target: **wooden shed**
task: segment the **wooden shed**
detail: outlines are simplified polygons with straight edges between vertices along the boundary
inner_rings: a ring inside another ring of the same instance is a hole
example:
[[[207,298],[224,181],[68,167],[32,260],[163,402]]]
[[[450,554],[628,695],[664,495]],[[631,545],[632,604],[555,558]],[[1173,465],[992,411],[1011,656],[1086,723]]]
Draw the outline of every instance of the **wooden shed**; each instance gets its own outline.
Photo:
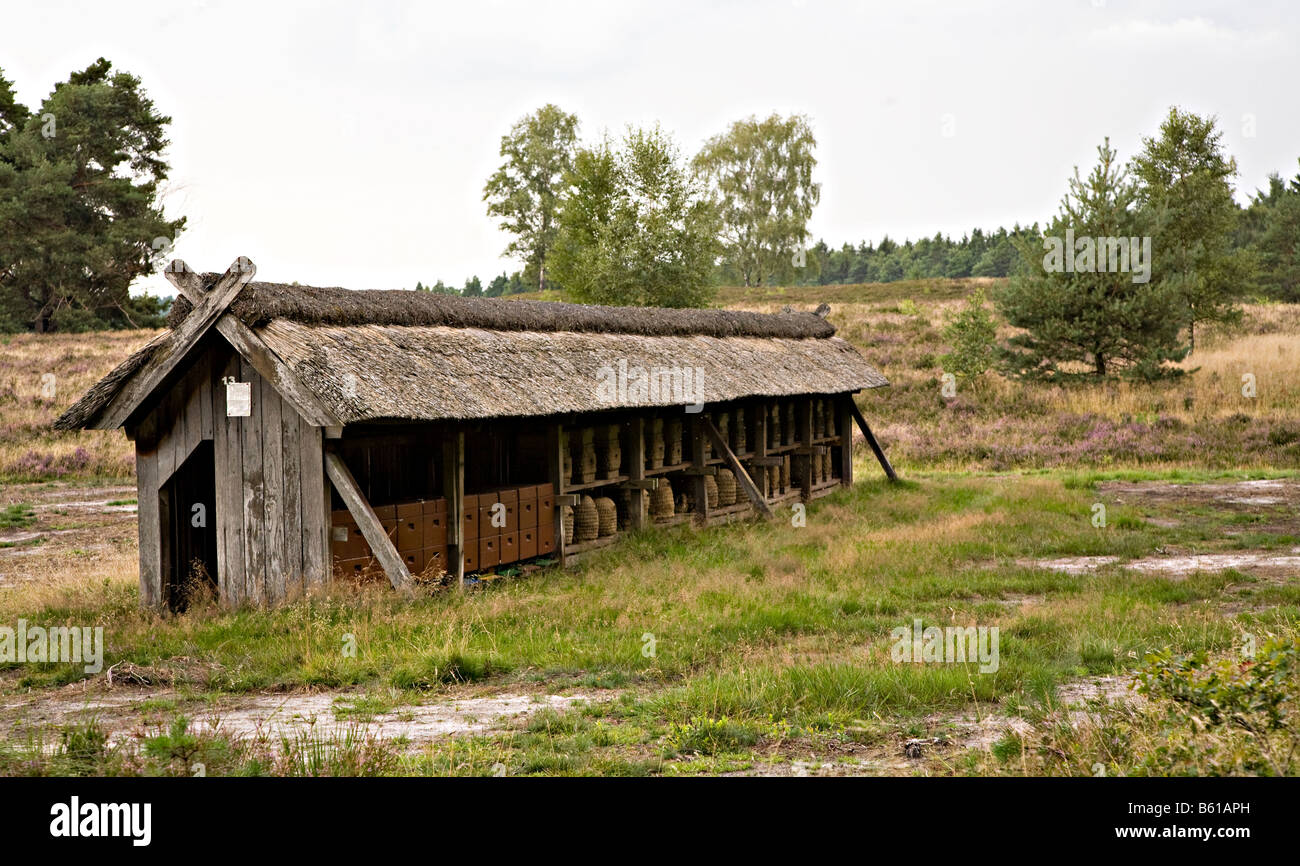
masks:
[[[165,272],[179,293],[166,330],[96,384],[55,423],[60,429],[124,429],[137,448],[141,603],[181,610],[200,581],[225,604],[270,604],[346,574],[381,571],[399,589],[417,578],[463,584],[466,575],[538,559],[565,563],[651,524],[726,521],[811,499],[852,482],[852,429],[857,423],[888,475],[894,474],[852,396],[888,384],[818,313],[623,308],[457,297],[410,291],[356,291],[254,282],[253,263],[241,257],[223,274],[198,274],[177,260]]]

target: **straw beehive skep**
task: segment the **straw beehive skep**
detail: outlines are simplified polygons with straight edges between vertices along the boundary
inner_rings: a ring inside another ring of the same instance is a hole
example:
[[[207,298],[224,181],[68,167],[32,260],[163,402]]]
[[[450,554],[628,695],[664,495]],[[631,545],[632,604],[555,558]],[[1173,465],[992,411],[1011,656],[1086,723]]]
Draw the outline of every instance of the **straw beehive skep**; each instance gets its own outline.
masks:
[[[737,500],[737,483],[735,475],[728,469],[720,469],[717,474],[718,504],[721,508],[735,504]]]
[[[575,541],[580,543],[593,540],[599,537],[600,520],[597,506],[594,499],[588,495],[582,495],[575,516]]]
[[[616,534],[618,517],[616,504],[612,498],[606,497],[600,497],[594,500],[598,518],[598,537],[608,537]]]

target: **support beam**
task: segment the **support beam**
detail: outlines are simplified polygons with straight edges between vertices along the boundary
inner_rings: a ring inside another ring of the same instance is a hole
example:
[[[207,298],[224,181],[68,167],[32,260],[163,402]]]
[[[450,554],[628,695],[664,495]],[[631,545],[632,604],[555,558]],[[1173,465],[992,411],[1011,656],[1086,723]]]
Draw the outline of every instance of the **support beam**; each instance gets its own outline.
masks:
[[[849,410],[890,481],[898,481],[897,475],[878,442],[852,396],[850,395],[846,402]]]
[[[351,472],[338,454],[332,451],[325,451],[325,469],[331,481],[339,492],[358,527],[395,589],[406,589],[409,585],[409,574],[404,560],[400,555],[369,504]]]
[[[626,450],[628,465],[628,481],[624,483],[623,488],[630,490],[630,505],[629,524],[632,530],[640,530],[649,525],[648,507],[649,499],[646,490],[645,467],[646,459],[645,420],[643,416],[637,414],[631,421],[627,428],[629,446]],[[659,479],[647,479],[654,484]]]
[[[704,417],[701,422],[706,433],[711,440],[714,448],[724,459],[754,507],[767,517],[772,516],[772,512],[763,495],[710,418]]]
[[[750,449],[753,453],[750,464],[765,468],[760,473],[758,487],[766,501],[772,494],[768,482],[768,474],[765,467],[776,463],[768,463],[769,460],[779,461],[779,457],[768,457],[767,452],[767,430],[768,408],[766,401],[754,403],[750,411],[754,416],[753,431],[753,439]]]
[[[211,291],[194,302],[194,309],[170,335],[167,346],[161,351],[156,352],[144,368],[135,375],[102,413],[97,426],[111,430],[123,425],[176,369],[189,351],[206,332],[224,315],[229,305],[257,272],[251,260],[241,256],[226,271]]]
[[[701,524],[707,524],[709,517],[709,508],[705,475],[715,473],[717,468],[706,465],[705,448],[707,435],[701,422],[704,418],[703,412],[690,415],[689,428],[692,439],[692,465],[684,473],[691,476],[692,497],[695,505],[697,518]]]
[[[443,436],[442,459],[442,475],[444,496],[448,504],[447,530],[448,534],[448,570],[457,587],[463,589],[465,584],[464,527],[463,521],[464,507],[464,478],[465,456],[464,433],[458,430],[445,432]]]
[[[538,515],[538,521],[547,519],[552,520],[556,555],[561,567],[566,565],[566,548],[568,539],[564,538],[562,508],[566,503],[562,501],[567,495],[563,491],[567,479],[563,477],[564,456],[563,451],[565,447],[562,426],[558,421],[547,426],[547,444],[548,478],[553,486],[555,494],[555,507],[551,515]]]
[[[844,403],[853,404],[852,394],[842,396],[837,405],[838,415],[837,433],[840,438],[839,464],[842,486],[851,488],[853,481],[853,447],[852,432],[854,423],[852,413]]]
[[[795,440],[802,447],[796,448],[796,457],[801,463],[801,497],[804,502],[811,502],[814,484],[813,457],[813,408],[811,399],[802,399],[796,407],[797,434]]]

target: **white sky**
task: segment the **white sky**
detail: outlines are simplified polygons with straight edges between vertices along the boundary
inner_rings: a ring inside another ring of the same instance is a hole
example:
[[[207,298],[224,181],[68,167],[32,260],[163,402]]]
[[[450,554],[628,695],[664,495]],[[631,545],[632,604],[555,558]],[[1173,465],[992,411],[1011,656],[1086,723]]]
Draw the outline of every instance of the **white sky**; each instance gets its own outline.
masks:
[[[806,112],[817,135],[822,200],[809,227],[833,245],[889,235],[897,239],[1046,220],[1055,211],[1073,166],[1090,167],[1105,135],[1127,160],[1171,104],[1220,117],[1228,149],[1240,162],[1239,199],[1263,184],[1270,170],[1294,176],[1300,154],[1300,4],[1292,2],[1134,2],[1099,0],[1019,2],[521,3],[277,2],[37,2],[7,4],[0,23],[0,67],[33,108],[57,82],[101,56],[141,78],[161,110],[172,116],[168,213],[190,217],[175,253],[200,270],[222,270],[239,254],[251,256],[263,279],[360,288],[412,287],[417,280],[455,284],[519,267],[500,255],[508,239],[485,214],[481,187],[498,162],[499,139],[519,117],[550,101],[579,116],[585,141],[632,124],[662,123],[689,156],[730,122],[751,114]],[[170,294],[160,276],[142,285]]]

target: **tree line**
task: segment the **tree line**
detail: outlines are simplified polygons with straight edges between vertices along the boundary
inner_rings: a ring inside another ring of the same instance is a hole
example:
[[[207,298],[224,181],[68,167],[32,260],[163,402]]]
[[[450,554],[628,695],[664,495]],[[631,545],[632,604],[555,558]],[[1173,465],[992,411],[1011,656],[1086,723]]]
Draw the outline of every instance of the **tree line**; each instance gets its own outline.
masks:
[[[1073,353],[1099,368],[1158,366],[1173,358],[1184,335],[1190,349],[1200,323],[1234,316],[1236,299],[1252,295],[1300,302],[1300,179],[1275,176],[1242,207],[1234,199],[1236,163],[1225,151],[1215,121],[1174,109],[1130,163],[1122,166],[1105,143],[1094,175],[1070,178],[1062,212],[1048,224],[972,231],[957,241],[945,236],[832,247],[823,240],[812,243],[807,224],[820,198],[814,131],[805,115],[745,117],[712,137],[690,156],[658,125],[581,141],[577,116],[547,104],[516,122],[499,141],[500,164],[483,186],[485,210],[511,238],[504,252],[524,266],[486,281],[472,275],[462,286],[417,283],[418,290],[489,298],[551,288],[581,302],[675,306],[705,306],[718,285],[807,285],[984,276],[1011,278],[999,304],[1005,317],[1052,336],[1025,349],[1031,369],[1040,366],[1049,342],[1060,359]],[[60,83],[36,108],[23,106],[0,69],[0,331],[158,327],[168,299],[130,295],[129,284],[165,263],[186,219],[166,220],[158,197],[170,169],[163,156],[170,118],[159,112],[139,81],[102,58]],[[1154,280],[1137,288],[1108,286],[1114,275],[1044,272],[1042,241],[1067,229],[1101,235],[1128,232],[1155,238]],[[1081,296],[1114,310],[1133,339],[1061,335],[1060,316],[1097,317],[1072,305]],[[1173,322],[1178,337],[1155,337]]]

